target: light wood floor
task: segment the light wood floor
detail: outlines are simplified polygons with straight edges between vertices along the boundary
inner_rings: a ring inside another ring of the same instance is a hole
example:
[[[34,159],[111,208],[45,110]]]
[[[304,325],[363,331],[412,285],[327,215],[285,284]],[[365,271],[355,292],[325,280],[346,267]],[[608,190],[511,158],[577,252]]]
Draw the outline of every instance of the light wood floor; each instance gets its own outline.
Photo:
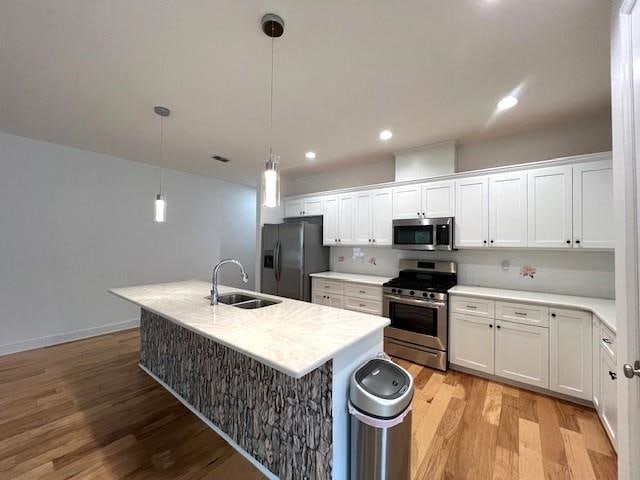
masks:
[[[0,478],[95,479],[257,479],[263,477],[254,467],[137,367],[138,330],[131,330],[49,348],[0,357]],[[412,470],[414,479],[613,479],[617,477],[615,456],[593,410],[455,372],[440,373],[399,360],[414,376],[417,387],[414,408]]]

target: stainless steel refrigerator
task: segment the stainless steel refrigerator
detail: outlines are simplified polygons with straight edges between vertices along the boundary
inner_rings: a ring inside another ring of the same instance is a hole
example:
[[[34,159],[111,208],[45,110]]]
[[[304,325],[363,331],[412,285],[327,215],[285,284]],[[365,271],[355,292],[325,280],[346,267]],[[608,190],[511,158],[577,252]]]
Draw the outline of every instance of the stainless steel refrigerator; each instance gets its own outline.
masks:
[[[265,224],[262,229],[261,292],[299,300],[311,301],[311,281],[309,274],[329,270],[329,247],[322,247],[322,226],[305,222],[295,222],[297,223]]]

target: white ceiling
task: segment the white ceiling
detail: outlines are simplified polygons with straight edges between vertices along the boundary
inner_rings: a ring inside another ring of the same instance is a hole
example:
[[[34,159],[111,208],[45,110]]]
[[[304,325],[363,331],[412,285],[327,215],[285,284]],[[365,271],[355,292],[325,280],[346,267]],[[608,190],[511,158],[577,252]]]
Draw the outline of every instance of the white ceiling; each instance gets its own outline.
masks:
[[[468,140],[495,137],[601,111],[609,106],[609,2],[601,0],[401,0],[323,0],[249,1],[227,0],[4,0],[0,2],[0,131],[160,165],[158,120],[151,108],[158,103],[173,109],[166,125],[166,166],[252,185],[262,164],[268,139],[268,108],[270,41],[259,29],[260,16],[270,11],[280,14],[286,22],[285,36],[276,40],[276,76],[274,146],[286,172],[303,174],[389,156],[393,151],[448,139]],[[522,92],[519,106],[496,117],[492,115],[497,100],[517,87]],[[392,140],[383,144],[376,136],[385,127],[395,132]],[[216,153],[233,160],[226,166],[210,159]],[[304,159],[307,149],[318,152],[316,161]]]

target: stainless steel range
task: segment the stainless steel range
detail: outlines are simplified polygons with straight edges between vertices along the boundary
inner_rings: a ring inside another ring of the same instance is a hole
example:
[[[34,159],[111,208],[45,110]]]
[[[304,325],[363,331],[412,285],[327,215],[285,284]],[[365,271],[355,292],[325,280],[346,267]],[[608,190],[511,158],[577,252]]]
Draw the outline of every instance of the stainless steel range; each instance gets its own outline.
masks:
[[[384,344],[385,352],[391,355],[406,359],[416,363],[443,370],[447,370],[448,328],[448,296],[447,291],[457,283],[457,264],[453,262],[445,262],[418,260],[400,260],[400,275],[383,285],[383,314],[390,319],[391,325],[385,329],[385,339]]]

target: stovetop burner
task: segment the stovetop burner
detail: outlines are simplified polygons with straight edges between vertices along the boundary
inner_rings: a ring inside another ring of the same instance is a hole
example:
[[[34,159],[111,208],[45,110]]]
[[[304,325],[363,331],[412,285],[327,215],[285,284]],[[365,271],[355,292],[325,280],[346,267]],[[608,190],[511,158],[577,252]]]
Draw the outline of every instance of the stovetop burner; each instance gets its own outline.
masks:
[[[453,262],[437,262],[414,260],[401,260],[400,263],[401,270],[399,276],[383,284],[384,292],[403,294],[403,290],[425,292],[432,292],[444,294],[457,283],[457,265]]]

